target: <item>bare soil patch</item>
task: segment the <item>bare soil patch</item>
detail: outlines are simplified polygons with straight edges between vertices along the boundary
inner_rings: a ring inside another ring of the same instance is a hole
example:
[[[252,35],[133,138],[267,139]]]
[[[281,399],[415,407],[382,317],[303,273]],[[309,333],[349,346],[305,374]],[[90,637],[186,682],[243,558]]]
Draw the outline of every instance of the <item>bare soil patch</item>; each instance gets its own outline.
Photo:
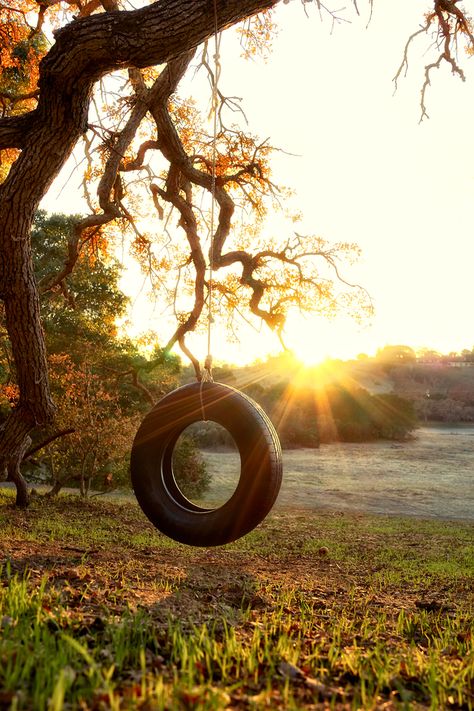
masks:
[[[346,443],[323,445],[318,449],[285,450],[283,454],[284,472],[282,488],[275,509],[293,507],[313,510],[326,509],[336,511],[359,512],[457,520],[474,521],[474,427],[440,427],[436,428],[421,428],[413,440],[398,443],[383,441],[368,443]],[[237,464],[232,453],[205,452],[205,456],[213,473],[214,482],[213,495],[217,500],[233,489],[236,480],[235,473]]]
[[[319,510],[308,516],[308,510],[295,508],[273,512],[254,532],[230,545],[216,548],[194,548],[171,541],[157,531],[146,519],[136,503],[121,504],[98,500],[82,502],[76,497],[67,496],[54,501],[35,501],[29,511],[0,508],[0,564],[8,560],[12,573],[27,574],[38,580],[45,576],[55,586],[70,585],[72,595],[75,587],[81,590],[81,609],[105,605],[110,608],[112,590],[118,606],[159,605],[164,614],[192,609],[194,618],[198,611],[197,600],[209,612],[207,603],[219,600],[220,604],[241,607],[255,580],[304,589],[316,589],[332,598],[356,586],[362,588],[400,556],[406,573],[404,585],[400,586],[400,577],[384,584],[378,604],[407,608],[413,607],[426,595],[447,604],[449,599],[470,606],[474,601],[469,575],[473,574],[474,528],[468,524],[418,522],[367,515]],[[441,577],[418,578],[422,568],[443,557],[443,550],[453,563],[453,576],[448,568]],[[67,517],[67,525],[57,529],[56,523]],[[183,594],[188,601],[183,609]],[[90,592],[83,596],[84,585]],[[463,569],[468,577],[458,575]]]

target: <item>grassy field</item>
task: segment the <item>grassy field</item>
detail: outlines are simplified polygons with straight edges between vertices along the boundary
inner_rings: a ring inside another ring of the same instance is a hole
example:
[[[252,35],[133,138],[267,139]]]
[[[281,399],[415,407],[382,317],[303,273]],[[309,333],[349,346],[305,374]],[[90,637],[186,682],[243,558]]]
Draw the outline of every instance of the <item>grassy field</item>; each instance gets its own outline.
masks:
[[[57,711],[64,709],[322,709],[474,709],[474,528],[471,524],[298,510],[277,511],[249,536],[223,549],[195,549],[175,544],[154,531],[134,504],[95,500],[81,505],[77,498],[65,497],[50,503],[38,498],[27,512],[12,509],[12,492],[0,491],[0,708]]]

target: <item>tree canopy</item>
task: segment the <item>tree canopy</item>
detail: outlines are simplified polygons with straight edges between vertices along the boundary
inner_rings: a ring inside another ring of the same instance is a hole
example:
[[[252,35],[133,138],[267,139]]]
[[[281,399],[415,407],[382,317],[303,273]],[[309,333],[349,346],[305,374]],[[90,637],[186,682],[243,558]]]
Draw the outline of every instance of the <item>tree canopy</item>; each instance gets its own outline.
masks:
[[[0,181],[0,290],[20,398],[0,432],[0,460],[12,479],[19,482],[18,464],[26,450],[31,429],[49,423],[55,414],[48,377],[47,352],[41,320],[40,295],[53,292],[70,299],[68,280],[87,244],[96,244],[105,250],[107,242],[125,228],[133,231],[133,251],[154,280],[163,300],[173,303],[178,326],[165,344],[165,351],[177,343],[193,359],[198,377],[201,369],[184,342],[186,334],[197,327],[212,290],[218,307],[234,314],[244,307],[280,333],[288,310],[294,307],[329,312],[349,302],[369,306],[364,291],[347,283],[340,267],[358,251],[351,243],[331,245],[319,236],[304,236],[294,232],[280,241],[261,241],[258,228],[269,212],[280,208],[285,194],[273,183],[270,164],[272,147],[257,137],[226,124],[226,109],[233,108],[231,99],[220,94],[216,80],[219,73],[218,51],[210,41],[215,34],[242,21],[248,51],[267,41],[272,30],[271,12],[278,0],[160,0],[131,11],[114,0],[47,0],[11,0],[0,5]],[[78,141],[82,141],[86,163],[84,186],[91,213],[69,223],[67,253],[63,261],[44,264],[39,281],[35,279],[30,232],[37,207]],[[471,24],[459,1],[435,0],[429,4],[421,27],[409,38],[398,77],[406,70],[410,43],[427,34],[439,48],[439,59],[425,68],[421,112],[426,113],[425,93],[434,70],[444,62],[462,77],[457,48],[462,41],[471,53],[474,45]],[[210,75],[216,120],[216,140],[205,118],[200,117],[191,102],[177,96],[178,84],[193,61]],[[252,227],[231,233],[237,209],[250,212]],[[160,223],[158,249],[144,222],[152,213]],[[333,10],[317,0],[318,9],[336,19]],[[215,197],[216,213],[214,221],[210,195]],[[209,249],[204,246],[206,233],[211,233]],[[212,265],[214,277],[206,274],[207,263]],[[176,237],[176,224],[183,241]]]

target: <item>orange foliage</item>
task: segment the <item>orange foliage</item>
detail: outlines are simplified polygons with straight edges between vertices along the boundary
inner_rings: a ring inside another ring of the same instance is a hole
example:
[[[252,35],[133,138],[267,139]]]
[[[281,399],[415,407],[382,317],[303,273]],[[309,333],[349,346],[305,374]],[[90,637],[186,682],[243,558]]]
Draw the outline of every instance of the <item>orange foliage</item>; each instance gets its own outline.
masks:
[[[97,259],[103,259],[110,256],[110,247],[108,237],[106,230],[103,226],[93,226],[83,230],[81,236],[81,241],[84,245],[81,250],[80,260],[92,266],[96,263]]]
[[[26,14],[28,7],[22,9],[10,7],[0,6],[0,111],[3,116],[19,113],[32,109],[34,105],[31,94],[36,90],[39,74],[39,62],[46,49],[45,39],[33,30],[27,22]]]
[[[80,7],[73,2],[54,2],[47,8],[44,4],[30,0],[4,0],[0,5],[0,117],[28,111],[34,108],[39,74],[39,63],[48,50],[49,44],[42,30],[46,14],[50,30],[59,27],[61,17],[75,6]]]
[[[0,150],[0,184],[4,181],[7,175],[12,164],[16,159],[21,151],[9,148],[10,149],[6,149]]]
[[[277,32],[277,27],[272,18],[273,17],[272,10],[268,10],[250,18],[243,24],[239,30],[241,38],[241,44],[243,48],[243,53],[246,58],[251,58],[257,55],[267,58],[270,51],[273,38]]]
[[[192,98],[184,100],[176,96],[169,102],[168,108],[185,151],[189,154],[198,153],[206,149],[207,139],[202,127],[202,121],[199,112],[196,107],[195,102]]]
[[[12,51],[20,41],[25,40],[29,33],[27,27],[21,25],[17,20],[12,18],[12,13],[5,7],[0,10],[0,60],[2,68],[14,66],[18,65],[18,60],[12,56]]]
[[[12,383],[6,384],[0,384],[0,406],[8,406],[13,407],[18,403],[19,397],[19,389],[17,385]]]

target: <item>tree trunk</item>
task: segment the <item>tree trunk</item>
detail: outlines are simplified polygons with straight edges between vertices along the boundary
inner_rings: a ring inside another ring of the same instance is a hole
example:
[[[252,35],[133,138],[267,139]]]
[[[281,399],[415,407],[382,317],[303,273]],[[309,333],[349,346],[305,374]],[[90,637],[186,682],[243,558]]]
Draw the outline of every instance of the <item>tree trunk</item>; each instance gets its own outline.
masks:
[[[54,461],[53,456],[49,457],[52,476],[53,484],[51,489],[47,492],[46,497],[53,497],[58,495],[63,486],[63,484],[60,480],[56,478],[56,474]]]
[[[30,442],[28,434],[37,425],[52,421],[54,410],[49,389],[47,362],[43,331],[41,326],[39,298],[35,282],[28,238],[36,203],[28,209],[31,214],[27,215],[13,199],[9,209],[2,199],[5,191],[0,188],[0,247],[2,258],[0,269],[0,281],[5,308],[7,329],[11,342],[20,394],[19,404],[0,429],[0,464],[7,467],[10,479],[17,485],[17,500],[21,506],[27,505],[26,486],[20,472],[20,464]]]
[[[83,457],[81,468],[79,487],[81,499],[86,497],[85,478],[85,471],[87,459],[87,454]]]
[[[49,497],[54,497],[58,495],[63,486],[62,482],[58,480],[55,480],[52,487],[47,493],[46,496]]]
[[[10,457],[4,460],[4,465],[7,471],[7,481],[13,482],[16,487],[16,506],[26,509],[29,504],[29,495],[27,485],[25,480],[21,473],[20,466],[25,454],[31,443],[31,438],[27,435],[22,437],[21,445],[15,449],[11,450]]]

